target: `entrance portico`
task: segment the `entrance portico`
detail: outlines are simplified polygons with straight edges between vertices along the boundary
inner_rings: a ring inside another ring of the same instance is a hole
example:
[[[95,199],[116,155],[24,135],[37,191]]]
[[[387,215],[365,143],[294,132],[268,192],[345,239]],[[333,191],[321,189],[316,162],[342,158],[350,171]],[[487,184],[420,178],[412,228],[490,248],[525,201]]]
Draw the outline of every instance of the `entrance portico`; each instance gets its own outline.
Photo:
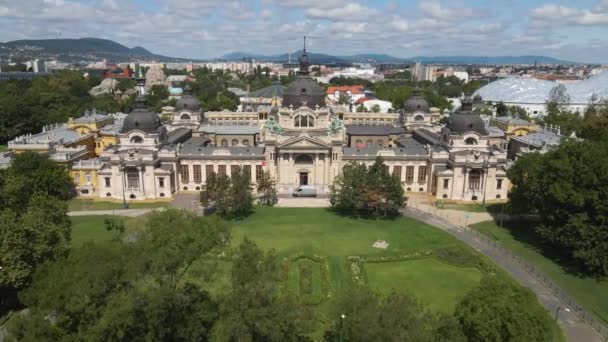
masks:
[[[277,165],[278,167],[278,191],[281,193],[290,193],[297,187],[301,185],[314,185],[319,193],[323,193],[328,191],[329,181],[329,173],[330,167],[328,157],[330,156],[331,146],[319,139],[305,135],[301,135],[285,141],[277,147],[278,155]]]

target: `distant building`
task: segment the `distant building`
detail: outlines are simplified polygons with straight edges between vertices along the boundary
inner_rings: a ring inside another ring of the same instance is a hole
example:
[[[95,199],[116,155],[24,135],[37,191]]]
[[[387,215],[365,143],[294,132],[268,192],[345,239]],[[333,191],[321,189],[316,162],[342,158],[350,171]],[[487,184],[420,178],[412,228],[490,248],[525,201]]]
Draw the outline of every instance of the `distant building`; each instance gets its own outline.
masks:
[[[32,72],[37,73],[46,72],[45,62],[39,59],[33,59],[35,60],[28,61],[26,62],[26,66],[29,72],[30,68]]]
[[[508,157],[511,159],[515,159],[524,154],[533,152],[546,153],[546,152],[556,148],[566,138],[562,135],[559,127],[548,126],[536,132],[521,136],[514,136],[510,139],[508,149]],[[576,138],[576,136],[572,134],[571,138]]]
[[[345,95],[349,97],[351,104],[358,103],[359,99],[369,98],[373,98],[373,92],[367,91],[363,85],[355,85],[351,86],[331,86],[327,88],[326,93],[328,99],[333,103],[338,103],[341,96]]]

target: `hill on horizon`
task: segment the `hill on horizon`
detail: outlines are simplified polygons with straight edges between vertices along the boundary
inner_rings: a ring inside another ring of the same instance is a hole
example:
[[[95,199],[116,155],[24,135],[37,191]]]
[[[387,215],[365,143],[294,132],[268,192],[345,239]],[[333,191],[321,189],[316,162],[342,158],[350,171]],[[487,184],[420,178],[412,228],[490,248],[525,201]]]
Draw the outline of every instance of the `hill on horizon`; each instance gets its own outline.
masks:
[[[380,63],[411,63],[420,62],[424,64],[475,64],[479,65],[512,64],[534,64],[535,62],[539,64],[581,64],[577,62],[568,61],[546,56],[527,55],[517,56],[417,56],[404,58],[383,54],[364,53],[346,56],[335,56],[327,54],[307,52],[312,63],[355,63],[359,62]],[[287,53],[275,55],[266,55],[243,52],[232,52],[225,55],[221,58],[230,61],[237,61],[252,58],[260,61],[279,62],[287,62],[289,54]],[[291,53],[291,61],[296,63],[303,50],[301,49]]]
[[[86,37],[87,38],[69,39],[40,39],[18,40],[0,43],[0,55],[10,55],[15,58],[19,59],[38,58],[48,58],[55,57],[60,60],[65,61],[79,61],[96,60],[104,58],[111,62],[119,62],[137,60],[180,61],[186,61],[185,59],[169,57],[155,54],[140,46],[130,48],[111,40],[98,38]]]

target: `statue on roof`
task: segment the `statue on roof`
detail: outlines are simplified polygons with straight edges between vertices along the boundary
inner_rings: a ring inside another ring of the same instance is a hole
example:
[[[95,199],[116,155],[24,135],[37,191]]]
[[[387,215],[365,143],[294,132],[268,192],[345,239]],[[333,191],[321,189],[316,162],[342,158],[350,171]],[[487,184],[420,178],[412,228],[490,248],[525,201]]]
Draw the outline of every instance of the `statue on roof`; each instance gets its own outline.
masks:
[[[280,135],[282,133],[282,129],[278,122],[276,121],[272,118],[269,118],[264,125],[264,129],[268,130],[271,133],[276,135]]]
[[[343,121],[338,118],[337,116],[333,116],[329,124],[329,130],[331,134],[337,134],[345,131],[345,127]]]

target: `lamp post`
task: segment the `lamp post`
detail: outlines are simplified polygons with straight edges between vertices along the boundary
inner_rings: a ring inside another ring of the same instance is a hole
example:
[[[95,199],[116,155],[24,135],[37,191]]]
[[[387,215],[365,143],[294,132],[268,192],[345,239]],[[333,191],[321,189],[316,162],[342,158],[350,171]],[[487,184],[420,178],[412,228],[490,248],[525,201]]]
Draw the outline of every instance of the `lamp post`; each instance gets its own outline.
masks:
[[[555,314],[554,324],[552,334],[551,341],[554,341],[555,336],[555,332],[557,324],[558,319],[558,315],[561,309],[567,312],[568,312],[572,311],[570,309],[566,308],[560,306],[556,309]]]
[[[343,342],[343,322],[346,316],[345,314],[341,314],[340,318],[339,339],[340,342]]]
[[[124,160],[124,157],[121,156],[120,163],[120,167],[122,182],[122,190],[123,204],[123,208],[126,209],[128,208],[128,205],[126,201],[125,189],[126,185],[125,178],[126,168],[126,164]]]
[[[487,155],[485,159],[484,157],[484,172],[483,177],[484,175],[483,190],[483,195],[482,204],[485,208],[486,200],[486,196],[487,188],[486,190],[487,185],[488,171],[489,167],[487,157]]]

